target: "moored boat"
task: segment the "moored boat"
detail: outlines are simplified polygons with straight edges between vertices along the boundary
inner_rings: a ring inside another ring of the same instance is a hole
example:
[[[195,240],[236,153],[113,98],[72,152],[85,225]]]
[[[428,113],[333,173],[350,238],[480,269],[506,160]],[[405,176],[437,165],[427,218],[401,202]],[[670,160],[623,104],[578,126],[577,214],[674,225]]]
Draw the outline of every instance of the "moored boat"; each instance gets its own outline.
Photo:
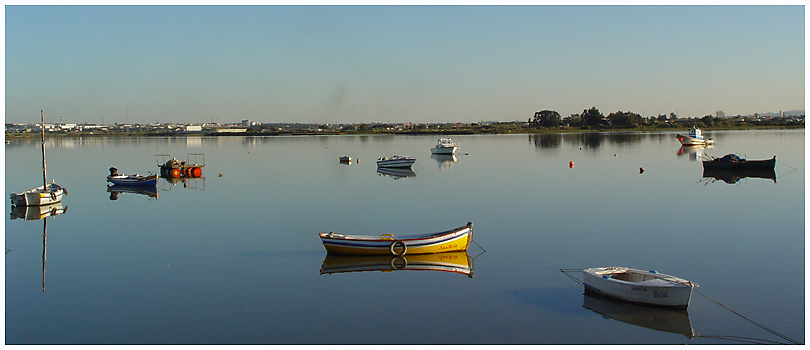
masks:
[[[625,267],[597,267],[583,270],[583,281],[586,292],[596,293],[626,301],[659,306],[686,309],[690,302],[692,290],[698,285],[687,280],[653,271],[648,271]]]
[[[23,192],[10,194],[10,199],[13,206],[35,206],[50,205],[56,203],[61,202],[63,195],[67,195],[67,189],[55,183],[53,179],[49,185],[47,182],[45,148],[44,123],[44,112],[41,110],[41,122],[40,126],[41,132],[41,145],[42,165],[43,185]]]
[[[702,130],[694,126],[693,126],[687,135],[683,135],[677,134],[676,137],[681,144],[685,146],[702,145],[710,145],[714,143],[714,139],[706,138],[702,135]]]
[[[43,206],[61,202],[63,195],[67,195],[67,190],[61,186],[57,184],[52,179],[52,182],[46,186],[40,186],[23,192],[10,194],[11,202],[13,206]]]
[[[187,161],[181,161],[168,155],[159,154],[155,155],[156,159],[161,156],[163,161],[158,161],[158,165],[160,172],[160,176],[164,178],[174,178],[197,177],[202,177],[202,168],[205,167],[205,159],[204,154],[190,153],[187,156]],[[198,165],[198,158],[202,156],[202,163]],[[192,163],[191,158],[192,154],[194,157],[194,162]]]
[[[111,174],[107,176],[107,181],[113,183],[114,185],[135,186],[148,186],[152,187],[156,186],[157,182],[157,174],[155,174],[144,176],[137,174],[132,175],[118,174],[116,168],[112,167],[109,169]]]
[[[381,234],[377,236],[371,235],[347,235],[331,232],[319,234],[323,244],[328,253],[339,254],[393,255],[400,256],[407,254],[421,254],[466,251],[472,239],[473,229],[473,223],[469,221],[466,225],[449,230],[435,233],[408,235]]]
[[[351,162],[351,157],[349,156],[340,156],[339,158],[339,162],[341,163],[345,163],[350,164]]]
[[[377,167],[389,167],[406,168],[411,167],[414,163],[416,159],[414,157],[395,155],[391,157],[382,157],[377,160]]]
[[[454,142],[449,138],[439,138],[436,147],[431,148],[431,152],[434,154],[454,154],[460,145]]]
[[[776,156],[770,159],[762,160],[749,160],[742,158],[735,154],[728,154],[720,158],[713,158],[710,160],[706,160],[702,161],[704,170],[731,170],[736,171],[753,170],[774,169],[776,161]]]

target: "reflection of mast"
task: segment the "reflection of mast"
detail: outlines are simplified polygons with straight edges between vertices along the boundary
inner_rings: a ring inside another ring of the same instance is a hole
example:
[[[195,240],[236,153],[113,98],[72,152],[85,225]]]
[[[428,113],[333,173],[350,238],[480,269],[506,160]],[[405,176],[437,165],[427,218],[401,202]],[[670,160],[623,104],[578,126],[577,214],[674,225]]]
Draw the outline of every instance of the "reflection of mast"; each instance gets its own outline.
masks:
[[[47,217],[43,218],[43,243],[42,264],[42,291],[44,294],[45,290],[45,275],[46,253],[46,246],[47,238],[46,234],[47,222]]]

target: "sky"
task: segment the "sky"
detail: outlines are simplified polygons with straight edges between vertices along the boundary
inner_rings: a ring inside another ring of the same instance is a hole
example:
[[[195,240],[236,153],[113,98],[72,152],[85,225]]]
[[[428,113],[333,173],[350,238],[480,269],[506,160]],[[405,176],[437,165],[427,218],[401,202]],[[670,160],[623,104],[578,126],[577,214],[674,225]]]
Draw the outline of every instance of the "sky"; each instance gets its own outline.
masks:
[[[596,106],[604,115],[624,110],[647,116],[675,113],[682,118],[713,115],[719,110],[730,116],[804,109],[805,85],[805,6],[225,6],[5,6],[5,123],[37,123],[42,109],[47,122],[82,123],[233,123],[247,119],[263,123],[431,123],[529,120],[537,110],[555,110],[565,117]]]

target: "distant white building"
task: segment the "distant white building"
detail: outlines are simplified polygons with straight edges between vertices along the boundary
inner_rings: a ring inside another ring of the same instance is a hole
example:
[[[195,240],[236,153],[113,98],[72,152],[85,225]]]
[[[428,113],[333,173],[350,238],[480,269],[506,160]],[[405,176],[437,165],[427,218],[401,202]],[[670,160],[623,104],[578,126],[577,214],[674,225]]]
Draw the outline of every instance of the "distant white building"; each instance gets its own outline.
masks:
[[[219,128],[215,131],[218,133],[243,133],[247,131],[247,129],[245,128]]]
[[[202,126],[200,125],[188,125],[185,127],[185,131],[188,132],[197,132],[202,131]]]

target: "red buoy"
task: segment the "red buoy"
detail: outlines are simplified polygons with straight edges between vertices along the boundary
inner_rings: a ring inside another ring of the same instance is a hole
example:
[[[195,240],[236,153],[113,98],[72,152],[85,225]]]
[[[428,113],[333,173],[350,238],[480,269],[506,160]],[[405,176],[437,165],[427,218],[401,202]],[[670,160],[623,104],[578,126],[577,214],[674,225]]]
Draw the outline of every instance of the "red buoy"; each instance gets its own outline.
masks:
[[[569,168],[574,168],[574,163],[575,162],[571,161],[569,163]]]

